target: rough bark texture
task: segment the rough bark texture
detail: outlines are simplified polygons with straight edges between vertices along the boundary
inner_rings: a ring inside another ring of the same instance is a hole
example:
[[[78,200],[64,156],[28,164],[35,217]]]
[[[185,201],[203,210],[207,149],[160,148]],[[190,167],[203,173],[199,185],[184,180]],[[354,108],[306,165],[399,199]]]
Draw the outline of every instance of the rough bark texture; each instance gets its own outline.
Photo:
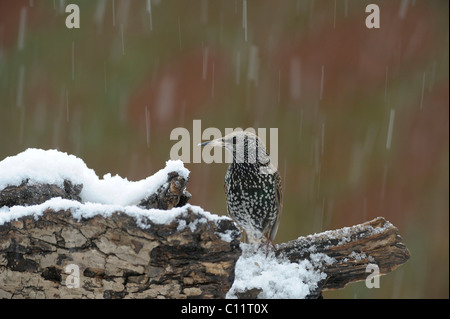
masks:
[[[378,266],[380,275],[384,275],[396,269],[410,258],[410,253],[399,234],[398,229],[381,216],[371,221],[338,230],[325,232],[297,239],[280,245],[276,253],[282,254],[292,262],[296,262],[309,257],[310,253],[323,253],[335,259],[334,263],[330,265],[324,264],[321,270],[327,274],[327,278],[322,284],[321,290],[344,288],[348,283],[365,280],[369,274],[366,270],[367,264],[374,264]]]
[[[139,205],[140,206],[148,209],[153,208],[162,209],[166,210],[175,207],[181,207],[185,205],[191,197],[191,195],[186,189],[187,183],[188,185],[188,180],[184,179],[183,177],[179,176],[177,172],[172,172],[168,174],[168,187],[161,186],[157,192],[142,200]]]
[[[15,206],[38,205],[52,198],[59,197],[66,199],[81,201],[81,199],[79,195],[82,189],[82,185],[74,185],[69,181],[65,179],[63,187],[60,187],[56,185],[30,185],[26,179],[20,186],[9,186],[0,191],[0,207],[6,206],[10,207]]]
[[[47,210],[37,221],[27,216],[0,226],[0,298],[196,298],[223,298],[233,283],[235,263],[240,255],[239,240],[240,234],[231,220],[197,222],[194,232],[189,227],[179,230],[178,225],[182,221],[188,225],[203,218],[190,210],[168,225],[160,225],[147,221],[149,229],[142,229],[136,225],[134,218],[120,212],[106,218],[100,215],[88,219],[74,220],[69,211],[56,211]],[[76,284],[76,274],[69,271],[72,264],[79,268],[79,287],[68,288],[71,283]],[[221,240],[219,234],[230,230],[233,240],[228,242]]]

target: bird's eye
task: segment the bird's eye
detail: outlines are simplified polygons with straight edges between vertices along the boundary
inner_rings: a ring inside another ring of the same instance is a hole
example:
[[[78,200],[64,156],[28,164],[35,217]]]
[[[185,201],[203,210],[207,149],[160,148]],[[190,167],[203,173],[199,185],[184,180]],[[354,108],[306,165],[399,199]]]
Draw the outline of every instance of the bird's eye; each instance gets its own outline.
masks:
[[[237,144],[236,143],[236,136],[234,136],[232,140],[233,145]]]

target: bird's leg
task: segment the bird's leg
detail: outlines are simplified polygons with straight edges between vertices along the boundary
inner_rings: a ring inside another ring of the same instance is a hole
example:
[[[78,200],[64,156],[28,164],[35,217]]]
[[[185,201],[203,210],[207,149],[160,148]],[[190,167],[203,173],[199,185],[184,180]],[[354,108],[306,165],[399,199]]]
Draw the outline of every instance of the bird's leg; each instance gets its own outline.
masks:
[[[275,252],[276,248],[276,246],[274,244],[269,238],[266,234],[264,237],[266,238],[266,258],[268,257],[269,249],[269,244],[271,245]]]

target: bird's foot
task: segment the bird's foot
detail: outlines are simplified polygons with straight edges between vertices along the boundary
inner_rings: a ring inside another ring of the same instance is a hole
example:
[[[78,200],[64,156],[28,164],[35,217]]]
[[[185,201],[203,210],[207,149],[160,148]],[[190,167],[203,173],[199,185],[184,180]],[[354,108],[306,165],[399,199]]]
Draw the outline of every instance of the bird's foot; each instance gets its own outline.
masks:
[[[276,247],[274,243],[266,236],[264,236],[266,240],[266,243],[261,243],[260,246],[261,247],[265,246],[266,250],[266,258],[268,257],[269,251],[269,244],[272,247],[273,251],[276,251]]]

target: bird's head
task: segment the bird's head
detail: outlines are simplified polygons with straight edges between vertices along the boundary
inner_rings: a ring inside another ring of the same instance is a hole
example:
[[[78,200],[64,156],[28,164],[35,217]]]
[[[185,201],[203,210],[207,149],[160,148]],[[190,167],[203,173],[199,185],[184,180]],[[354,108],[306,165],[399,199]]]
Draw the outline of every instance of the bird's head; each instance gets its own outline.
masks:
[[[250,132],[242,131],[235,131],[221,138],[216,139],[198,144],[201,146],[222,147],[229,151],[233,156],[233,162],[238,163],[252,163],[266,165],[270,163],[270,158],[268,153],[264,144],[258,136]]]

